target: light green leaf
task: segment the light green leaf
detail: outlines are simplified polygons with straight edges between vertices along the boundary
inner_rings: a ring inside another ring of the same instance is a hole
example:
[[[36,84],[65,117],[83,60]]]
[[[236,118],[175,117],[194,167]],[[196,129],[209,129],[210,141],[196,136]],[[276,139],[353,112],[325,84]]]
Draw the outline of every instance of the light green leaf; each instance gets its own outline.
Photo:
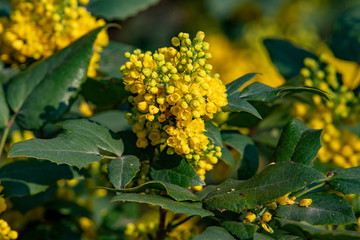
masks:
[[[292,205],[279,206],[277,210],[277,216],[286,219],[296,221],[306,221],[312,224],[318,225],[319,224],[330,224],[337,225],[349,223],[356,223],[356,219],[352,210],[351,206],[345,199],[334,194],[326,194],[322,193],[320,194],[308,194],[297,199],[296,200],[296,204]],[[300,207],[299,204],[300,200],[306,198],[312,199],[311,205],[307,207]]]
[[[131,130],[131,125],[129,125],[127,120],[125,116],[126,111],[113,110],[109,110],[107,111],[103,111],[94,115],[89,118],[91,120],[99,123],[105,127],[116,133],[120,131],[129,130]]]
[[[138,158],[134,156],[130,155],[126,156],[121,156],[114,159],[108,164],[108,174],[110,182],[114,185],[115,188],[119,189],[123,189],[133,178],[140,169],[140,163]]]
[[[286,79],[289,79],[298,75],[299,75],[301,68],[304,68],[303,60],[308,57],[309,58],[317,59],[317,56],[311,53],[293,45],[293,44],[285,40],[275,39],[265,39],[263,42],[268,52],[273,63],[277,68],[282,76]]]
[[[138,0],[134,1],[122,0],[91,0],[87,7],[87,8],[93,15],[104,18],[108,20],[124,20],[129,17],[134,16],[141,11],[145,10],[151,6],[156,4],[161,0]]]
[[[311,225],[290,220],[282,219],[278,219],[278,220],[284,229],[289,232],[295,235],[297,235],[305,239],[311,238],[312,239],[328,240],[341,239],[352,240],[356,240],[360,239],[360,233],[355,231],[337,230],[326,230],[317,228]]]
[[[0,128],[1,128],[5,127],[8,122],[9,118],[9,111],[8,106],[5,99],[5,95],[2,86],[0,86]]]
[[[249,73],[245,75],[226,85],[226,90],[227,88],[226,94],[227,92],[228,97],[236,93],[238,93],[239,88],[243,86],[245,83],[249,81],[255,77],[257,73]]]
[[[249,178],[253,176],[256,172],[258,168],[258,163],[259,159],[258,155],[258,151],[253,141],[247,136],[241,134],[237,132],[224,132],[222,134],[223,142],[238,151],[241,155],[241,165],[238,171],[238,179],[244,180]]]
[[[159,160],[155,161],[151,164],[150,173],[151,178],[156,181],[166,182],[178,185],[185,188],[193,186],[204,185],[204,182],[195,171],[193,167],[184,159],[182,159],[179,155],[173,154],[175,155],[167,155],[165,150],[161,154]]]
[[[242,240],[247,240],[254,239],[256,231],[256,225],[252,224],[238,222],[230,221],[225,221],[220,224],[224,227],[231,233],[237,237]]]
[[[149,181],[143,184],[132,188],[122,189],[114,189],[114,191],[124,193],[138,193],[143,192],[147,189],[157,189],[166,191],[168,195],[177,201],[200,201],[200,199],[194,194],[189,190],[181,187],[177,185],[165,182],[155,181]]]
[[[84,36],[64,49],[54,54],[50,57],[32,65],[26,70],[15,76],[10,83],[7,89],[6,94],[9,105],[13,111],[17,113],[17,123],[22,127],[26,129],[38,129],[45,125],[48,121],[53,121],[59,118],[69,109],[76,97],[80,86],[86,80],[88,66],[93,53],[93,45],[98,33],[105,27],[101,27],[94,30]]]
[[[322,130],[317,130],[308,128],[304,123],[297,119],[293,119],[290,123],[286,125],[281,136],[272,158],[272,161],[278,162],[282,162],[291,161],[302,163],[307,165],[311,165],[313,161],[316,157],[318,152],[321,147],[321,136]]]
[[[15,143],[9,152],[8,157],[30,157],[49,160],[59,164],[67,164],[81,168],[86,165],[99,160],[106,156],[121,156],[124,150],[123,143],[119,136],[97,123],[83,119],[78,120],[70,120],[57,124],[61,127],[69,131],[65,135],[50,139],[32,139],[22,142]]]
[[[206,132],[204,134],[217,145],[222,147],[222,139],[219,130],[214,124],[209,121],[205,121],[205,128]]]
[[[345,194],[360,194],[360,167],[353,167],[355,168],[350,168],[338,169],[332,172],[333,176],[330,179],[329,183],[332,188]]]
[[[286,162],[288,163],[279,163],[271,165],[264,169],[262,172],[247,180],[242,182],[235,182],[228,184],[223,188],[219,186],[214,194],[210,194],[208,198],[203,201],[206,208],[211,210],[222,209],[228,210],[236,212],[240,212],[245,208],[249,209],[265,203],[285,194],[299,190],[312,183],[327,180],[326,176],[320,172],[308,166],[296,163]]]
[[[4,194],[7,196],[18,196],[33,195],[46,190],[50,185],[55,184],[57,180],[64,179],[70,179],[75,178],[79,176],[77,172],[69,166],[65,165],[57,165],[53,163],[47,161],[43,161],[34,159],[29,159],[27,160],[18,161],[5,165],[0,168],[0,180],[1,184],[4,188]]]
[[[225,228],[216,226],[210,226],[212,227],[207,227],[201,234],[197,235],[192,239],[195,240],[220,240],[218,239],[225,240],[235,240],[235,239]]]
[[[150,195],[130,193],[124,193],[116,196],[112,199],[112,202],[122,201],[126,202],[130,201],[131,202],[145,203],[150,204],[157,205],[163,208],[171,211],[175,213],[183,213],[189,216],[195,215],[199,215],[200,217],[213,216],[213,213],[206,210],[202,208],[201,202],[188,203],[190,202],[178,202],[161,196],[155,195]]]

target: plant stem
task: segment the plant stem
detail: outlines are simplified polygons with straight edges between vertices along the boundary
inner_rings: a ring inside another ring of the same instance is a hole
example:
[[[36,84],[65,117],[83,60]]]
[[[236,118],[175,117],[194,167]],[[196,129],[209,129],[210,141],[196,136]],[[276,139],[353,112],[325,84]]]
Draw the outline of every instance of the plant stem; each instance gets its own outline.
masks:
[[[306,190],[299,193],[295,196],[297,198],[305,194],[321,187],[325,185],[327,183],[323,182],[321,184],[314,186]]]
[[[167,227],[166,232],[168,232],[175,228],[184,223],[193,217],[194,216],[189,216],[185,218],[184,219],[179,221],[178,223],[171,225]]]
[[[5,128],[1,139],[0,146],[0,161],[2,156],[2,155],[5,145],[10,129],[14,122],[17,115],[15,113],[10,120],[11,121],[8,121]]]
[[[160,218],[159,219],[159,227],[157,233],[156,239],[159,240],[160,240],[164,239],[166,235],[165,222],[166,218],[166,214],[167,210],[160,208],[159,211]]]

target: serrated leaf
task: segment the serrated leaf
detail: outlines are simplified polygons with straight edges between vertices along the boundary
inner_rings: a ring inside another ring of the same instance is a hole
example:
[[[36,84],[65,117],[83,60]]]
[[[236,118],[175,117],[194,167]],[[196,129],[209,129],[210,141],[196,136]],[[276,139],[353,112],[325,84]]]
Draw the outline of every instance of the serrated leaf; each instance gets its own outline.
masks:
[[[336,57],[340,58],[345,60],[352,61],[359,63],[360,61],[360,42],[359,38],[360,26],[360,5],[355,5],[340,15],[335,24],[333,34],[330,40],[330,44],[329,45]]]
[[[238,92],[239,88],[243,86],[245,83],[249,81],[255,77],[257,73],[249,73],[245,75],[226,85],[226,90],[227,88],[226,94],[227,92],[228,97]]]
[[[321,136],[322,130],[317,130],[308,128],[304,123],[297,119],[293,119],[291,122],[286,125],[283,131],[279,141],[272,158],[272,161],[278,162],[282,162],[291,161],[302,163],[307,165],[311,165],[313,161],[316,157],[318,152],[321,147]]]
[[[140,164],[139,159],[135,156],[130,155],[126,156],[121,156],[111,160],[111,161],[108,165],[108,176],[110,181],[116,189],[123,189],[133,178],[140,169]]]
[[[5,95],[2,86],[0,86],[0,128],[1,128],[5,127],[8,122],[9,118],[9,111],[8,106],[6,102]]]
[[[223,146],[222,141],[221,135],[219,130],[214,124],[209,121],[205,121],[205,130],[204,135],[206,136],[211,140],[217,145],[221,147]]]
[[[312,239],[328,240],[341,239],[352,240],[356,240],[360,239],[360,233],[355,231],[337,230],[326,230],[317,228],[311,225],[294,221],[283,219],[277,219],[285,230],[291,233],[299,236],[305,239],[311,238]]]
[[[333,172],[334,176],[331,177],[329,183],[332,188],[345,194],[360,194],[360,167],[353,167],[355,168],[350,168],[338,169],[334,171]]]
[[[256,225],[252,224],[238,222],[230,221],[225,221],[220,224],[224,227],[231,233],[237,237],[242,240],[247,240],[254,239],[254,238],[256,231]]]
[[[124,150],[123,143],[119,136],[97,123],[84,119],[78,120],[70,120],[57,124],[68,131],[65,135],[50,139],[32,139],[22,142],[15,143],[9,152],[8,157],[30,157],[49,160],[59,164],[66,164],[78,167],[80,168],[86,165],[99,160],[108,155],[121,156]]]
[[[194,194],[189,190],[181,187],[177,185],[165,182],[155,181],[149,181],[143,184],[132,188],[122,189],[114,189],[114,191],[124,193],[138,193],[143,192],[147,189],[157,189],[166,191],[168,195],[177,201],[200,201],[200,199]]]
[[[210,210],[223,209],[236,212],[240,212],[245,208],[249,209],[254,208],[258,205],[265,203],[285,194],[299,190],[312,183],[327,180],[326,176],[320,172],[308,166],[295,163],[278,163],[269,166],[260,173],[249,179],[240,183],[236,182],[229,184],[223,189],[219,186],[217,189],[216,195],[210,194],[208,198],[204,200],[205,207]]]
[[[213,213],[202,208],[201,202],[188,203],[190,202],[178,202],[161,196],[155,195],[150,195],[130,193],[124,193],[114,197],[111,202],[121,201],[143,203],[157,205],[163,208],[171,211],[175,213],[183,213],[189,216],[195,215],[199,215],[200,217],[213,216]]]
[[[5,165],[0,168],[0,180],[1,184],[4,188],[4,192],[6,196],[18,196],[33,195],[45,191],[50,185],[55,184],[57,180],[62,179],[71,179],[77,177],[78,173],[73,169],[66,165],[57,165],[53,163],[47,161],[43,161],[34,159],[30,159],[26,160],[18,161]]]
[[[135,1],[119,0],[91,0],[91,2],[87,5],[87,9],[95,16],[102,17],[108,20],[124,20],[129,17],[134,16],[141,11],[145,10],[149,7],[158,3],[161,0],[139,0]]]
[[[101,58],[99,61],[99,67],[98,72],[100,73],[101,77],[110,78],[117,78],[121,79],[122,77],[121,71],[119,70],[120,66],[124,65],[128,60],[124,55],[125,52],[131,52],[136,49],[136,47],[122,43],[114,41],[110,41],[108,45],[104,47],[103,51],[101,53]]]
[[[356,219],[352,210],[351,206],[345,199],[334,194],[329,194],[322,193],[318,194],[308,194],[297,199],[296,200],[296,204],[292,205],[279,206],[277,210],[277,216],[286,219],[296,221],[305,221],[315,225],[322,224],[330,224],[337,225],[349,223],[356,223]],[[299,204],[300,200],[306,198],[312,199],[311,205],[307,207],[300,207]]]
[[[59,118],[67,111],[74,101],[80,86],[86,78],[87,71],[93,52],[93,44],[98,34],[105,27],[101,27],[92,31],[81,38],[64,49],[43,60],[32,65],[26,70],[15,76],[10,83],[7,89],[6,94],[9,105],[13,111],[17,113],[16,121],[22,127],[26,129],[38,129],[45,125],[48,121],[53,121]]]
[[[237,132],[224,132],[222,134],[223,142],[238,151],[241,155],[241,164],[238,170],[238,179],[243,180],[248,179],[253,176],[256,172],[258,168],[258,162],[259,160],[258,151],[253,141],[247,136],[241,134]]]
[[[176,154],[172,155],[167,155],[165,150],[161,154],[159,160],[155,161],[151,164],[150,173],[151,178],[156,181],[166,182],[181,186],[185,188],[188,187],[201,185],[205,185],[204,181],[201,179],[194,169],[187,161]]]
[[[304,67],[303,60],[308,57],[309,58],[317,59],[317,56],[307,51],[295,46],[291,43],[285,40],[275,39],[269,39],[264,39],[264,44],[268,52],[273,63],[277,68],[282,76],[286,79],[289,79],[296,76],[300,73],[300,69]]]
[[[255,107],[245,100],[240,98],[239,98],[238,94],[235,94],[228,98],[228,103],[224,108],[223,106],[223,111],[232,112],[246,112],[251,114],[260,119],[262,119],[262,117]]]
[[[225,228],[216,226],[210,226],[212,227],[207,227],[201,234],[197,235],[192,239],[195,240],[219,240],[217,239],[226,240],[235,240],[235,239]]]

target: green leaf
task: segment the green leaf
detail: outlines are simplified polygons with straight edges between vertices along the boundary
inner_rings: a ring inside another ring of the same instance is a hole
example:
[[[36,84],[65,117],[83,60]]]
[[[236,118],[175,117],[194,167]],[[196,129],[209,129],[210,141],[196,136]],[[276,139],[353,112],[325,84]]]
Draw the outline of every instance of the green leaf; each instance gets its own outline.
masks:
[[[254,240],[272,240],[275,239],[267,235],[259,233],[255,233],[255,235]],[[289,240],[291,239],[287,239],[285,240]]]
[[[222,139],[219,130],[214,124],[209,121],[205,121],[205,128],[206,132],[204,133],[205,135],[206,136],[217,145],[221,147],[223,146],[222,141]]]
[[[240,239],[245,240],[249,239],[254,239],[255,234],[256,230],[256,225],[252,224],[236,222],[232,221],[225,221],[220,224],[224,227],[231,233]]]
[[[269,39],[264,39],[264,44],[268,52],[273,63],[277,68],[280,73],[285,79],[289,79],[296,76],[300,73],[300,69],[304,67],[303,60],[308,57],[309,58],[317,59],[317,56],[311,53],[293,45],[293,44],[285,40],[275,39]]]
[[[220,240],[218,239],[225,240],[235,240],[235,239],[225,228],[216,226],[210,226],[212,227],[207,227],[201,234],[197,235],[192,239],[195,240]]]
[[[238,93],[239,88],[241,87],[247,82],[255,77],[257,73],[249,73],[245,75],[226,85],[226,90],[227,88],[226,94],[227,92],[228,97],[236,93]]]
[[[140,163],[138,158],[134,156],[130,155],[126,156],[121,156],[111,160],[111,161],[108,165],[108,174],[110,182],[113,184],[115,188],[119,189],[123,189],[133,178],[140,169]]]
[[[286,125],[283,131],[279,141],[272,158],[272,161],[279,162],[283,162],[292,161],[302,163],[308,165],[312,165],[312,163],[317,156],[318,151],[321,147],[321,136],[322,130],[317,130],[308,128],[304,123],[297,119],[293,119],[291,122]]]
[[[85,101],[92,103],[99,106],[114,105],[118,104],[122,102],[126,99],[129,94],[125,89],[123,83],[119,81],[107,80],[100,80],[102,81],[92,79],[88,79],[83,85],[80,94],[84,97]]]
[[[9,17],[10,15],[11,9],[12,11],[11,5],[11,1],[9,0],[0,0],[0,14],[1,18],[3,16]]]
[[[285,230],[291,233],[299,236],[303,238],[304,239],[309,239],[332,240],[337,239],[356,240],[360,239],[360,233],[355,231],[337,230],[326,230],[317,228],[311,225],[294,221],[283,219],[277,219]]]
[[[211,210],[222,209],[228,210],[236,212],[240,212],[245,208],[254,208],[258,205],[263,204],[285,194],[299,190],[312,183],[327,180],[326,176],[320,172],[308,166],[296,163],[285,162],[287,163],[279,163],[271,165],[266,168],[260,173],[249,179],[240,183],[236,181],[231,184],[227,184],[224,188],[220,186],[217,188],[215,193],[210,194],[208,198],[203,201],[206,208]]]
[[[47,161],[43,161],[34,159],[29,159],[27,160],[17,161],[3,166],[0,170],[0,180],[1,184],[4,188],[4,192],[6,196],[18,196],[33,195],[45,191],[50,185],[55,184],[57,180],[62,179],[70,179],[78,177],[78,173],[73,169],[66,165],[57,165],[53,163]]]
[[[135,1],[119,0],[92,0],[87,6],[87,8],[93,15],[104,18],[108,20],[124,20],[130,17],[134,16],[141,11],[145,10],[151,6],[156,4],[161,0],[139,0]]]
[[[228,97],[228,103],[224,108],[223,106],[223,111],[232,112],[246,112],[251,114],[255,116],[260,119],[262,119],[261,115],[260,114],[255,107],[245,100],[239,98],[239,94],[235,94],[230,97]]]
[[[144,192],[144,190],[149,189],[155,189],[162,190],[166,191],[168,195],[177,201],[200,201],[200,200],[197,196],[187,189],[171,183],[156,181],[149,181],[143,184],[132,188],[122,189],[118,189],[114,190],[117,192],[126,193],[137,193]]]
[[[80,168],[90,163],[98,161],[104,157],[110,155],[118,157],[122,155],[124,149],[122,140],[115,134],[106,128],[94,122],[83,119],[78,120],[70,120],[57,124],[61,127],[69,131],[66,134],[52,139],[31,139],[27,141],[15,143],[9,152],[8,157],[30,157],[49,160],[56,163],[61,164],[63,163],[78,167]]]
[[[128,123],[127,119],[125,119],[125,115],[126,111],[112,110],[108,110],[110,111],[103,111],[94,115],[89,118],[91,120],[99,123],[114,132],[124,131],[125,130],[131,130],[131,126]]]
[[[151,178],[156,181],[166,182],[181,186],[185,188],[188,187],[201,185],[205,185],[204,181],[201,179],[194,169],[187,161],[176,154],[172,155],[167,155],[165,150],[161,154],[159,160],[155,161],[151,164],[150,173]]]
[[[2,86],[0,86],[0,128],[1,128],[5,127],[8,122],[9,118],[9,111],[8,106],[5,99],[5,95]]]
[[[134,46],[129,45],[122,43],[114,41],[110,41],[108,45],[104,47],[103,51],[101,53],[101,59],[100,59],[98,64],[99,64],[98,72],[103,76],[101,77],[110,78],[122,78],[122,75],[120,71],[120,66],[124,65],[128,60],[124,55],[125,52],[131,52],[136,49]]]
[[[226,163],[232,167],[234,166],[235,162],[234,158],[229,150],[225,147],[223,147],[221,151],[222,153],[221,160],[222,160]]]
[[[118,195],[113,198],[112,202],[121,201],[126,201],[151,204],[157,205],[163,208],[171,211],[175,213],[183,213],[189,216],[195,215],[199,215],[200,217],[213,216],[213,213],[206,210],[202,208],[201,202],[188,203],[190,202],[178,202],[161,196],[155,195],[150,195],[130,193],[124,193]]]
[[[330,179],[329,183],[332,188],[345,194],[360,194],[360,167],[353,167],[355,168],[350,168],[338,169],[332,172],[334,174],[333,175]]]
[[[238,179],[244,180],[249,178],[253,176],[256,172],[258,168],[259,158],[257,149],[253,141],[247,136],[241,134],[237,132],[224,132],[222,134],[223,142],[238,151],[241,155],[241,165],[238,171]]]
[[[10,83],[6,92],[8,103],[12,110],[17,113],[17,123],[22,127],[26,129],[38,129],[45,125],[48,121],[53,121],[59,118],[69,109],[76,97],[80,86],[86,80],[88,66],[93,53],[93,45],[98,33],[105,27],[101,27],[94,30],[84,36],[64,49],[54,54],[50,57],[32,65],[26,70],[15,76]]]
[[[336,57],[346,60],[355,62],[360,63],[360,41],[359,37],[360,27],[360,5],[357,4],[353,7],[349,8],[338,18],[335,24],[333,34],[330,41],[329,45]]]
[[[277,210],[277,216],[283,218],[290,220],[297,221],[306,221],[312,224],[318,225],[319,224],[330,224],[337,225],[349,223],[356,223],[356,219],[352,210],[351,206],[345,199],[334,194],[328,194],[323,193],[319,194],[308,194],[297,199],[296,200],[296,204],[292,205],[279,206]],[[306,198],[312,199],[311,205],[307,207],[301,207],[297,204],[301,201],[300,200]]]

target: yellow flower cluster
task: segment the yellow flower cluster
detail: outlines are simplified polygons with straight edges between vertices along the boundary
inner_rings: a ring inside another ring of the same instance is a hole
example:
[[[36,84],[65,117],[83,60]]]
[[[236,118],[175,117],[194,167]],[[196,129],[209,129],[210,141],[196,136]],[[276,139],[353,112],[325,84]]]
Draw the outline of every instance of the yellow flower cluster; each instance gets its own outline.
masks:
[[[132,54],[126,52],[125,56],[131,60],[120,68],[126,89],[134,95],[129,98],[129,102],[134,105],[132,112],[127,114],[128,122],[133,125],[133,130],[137,135],[138,139],[136,145],[140,148],[145,148],[150,144],[154,146],[161,146],[161,151],[167,146],[168,155],[175,153],[183,156],[192,164],[197,167],[197,172],[203,178],[206,171],[212,170],[212,165],[217,163],[218,159],[221,155],[221,148],[216,146],[204,135],[205,129],[204,121],[212,119],[214,114],[221,111],[221,107],[227,105],[227,95],[225,86],[219,78],[219,74],[209,75],[213,67],[205,62],[212,57],[209,52],[209,44],[204,41],[205,34],[199,31],[192,41],[187,33],[181,33],[171,41],[174,47],[166,47],[158,49],[155,53],[147,52],[143,53],[139,50],[135,50]]]
[[[106,25],[103,19],[98,20],[94,17],[82,6],[78,6],[78,0],[12,0],[12,11],[9,18],[3,17],[0,18],[0,57],[3,62],[7,64],[12,64],[13,68],[25,67],[32,62],[38,60],[51,56],[56,51],[64,48],[85,34],[98,27]],[[94,53],[92,57],[88,71],[88,76],[93,78],[96,74],[96,70],[98,67],[97,62],[100,58],[100,53],[103,47],[108,44],[108,36],[104,29],[99,35],[94,45]],[[88,3],[83,0],[79,3]]]
[[[18,234],[16,231],[12,230],[8,223],[5,220],[1,219],[0,220],[0,240],[5,240],[16,239],[18,238]],[[5,211],[7,207],[5,199],[1,194],[0,197],[0,213],[4,212]],[[0,193],[2,192],[3,188],[4,187],[0,186]]]
[[[286,194],[286,195],[276,198],[276,201],[281,205],[293,205],[295,202],[296,197],[293,197],[289,198],[288,195],[290,194]]]
[[[313,106],[303,103],[295,103],[294,108],[294,115],[306,123],[310,128],[319,129],[324,129],[322,136],[322,147],[317,155],[320,162],[332,162],[341,167],[354,167],[360,165],[360,138],[349,131],[340,127],[346,124],[352,124],[356,123],[360,120],[359,97],[355,95],[353,91],[349,90],[346,86],[339,84],[336,68],[331,65],[326,65],[324,62],[320,64],[314,60],[308,58],[304,60],[305,67],[299,72],[304,78],[304,82],[305,86],[313,86],[329,93],[330,101],[324,101],[318,96],[313,96]],[[325,65],[327,66],[323,68],[319,65]]]

